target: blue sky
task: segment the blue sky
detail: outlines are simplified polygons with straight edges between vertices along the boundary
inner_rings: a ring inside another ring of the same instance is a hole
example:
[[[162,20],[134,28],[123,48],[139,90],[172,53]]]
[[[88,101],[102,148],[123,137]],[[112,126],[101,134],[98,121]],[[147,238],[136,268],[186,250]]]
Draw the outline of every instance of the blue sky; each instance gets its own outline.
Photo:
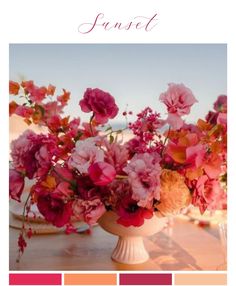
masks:
[[[200,117],[204,117],[219,94],[227,94],[227,46],[223,44],[11,44],[10,49],[10,80],[34,80],[37,85],[46,85],[50,83],[56,86],[59,94],[62,88],[71,91],[71,97],[70,106],[66,108],[66,113],[85,119],[89,117],[82,114],[78,103],[87,87],[93,88],[97,87],[111,93],[114,97],[120,109],[120,115],[125,109],[127,104],[135,114],[148,105],[165,116],[166,110],[164,105],[158,101],[159,94],[167,89],[167,84],[171,82],[178,83],[183,83],[191,89],[199,102],[193,106],[191,114],[187,116],[186,121],[191,122]],[[119,115],[112,122],[124,121],[123,116]]]

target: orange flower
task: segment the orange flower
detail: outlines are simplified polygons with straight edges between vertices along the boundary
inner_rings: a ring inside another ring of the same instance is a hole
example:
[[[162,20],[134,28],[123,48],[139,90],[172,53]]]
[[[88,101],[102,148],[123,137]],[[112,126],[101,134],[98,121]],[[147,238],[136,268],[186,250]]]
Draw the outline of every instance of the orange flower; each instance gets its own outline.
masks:
[[[11,81],[9,81],[9,93],[15,95],[17,95],[19,92],[20,86],[17,82]]]
[[[10,116],[15,113],[15,111],[18,106],[18,105],[15,101],[11,101],[9,104],[9,114]]]
[[[53,96],[55,92],[56,87],[50,84],[49,83],[47,90],[47,95],[52,95]]]
[[[164,169],[161,174],[161,186],[160,199],[160,203],[155,206],[163,215],[171,215],[179,213],[181,209],[185,208],[189,205],[191,201],[191,197],[190,192],[184,181],[186,179],[176,171],[175,171]]]

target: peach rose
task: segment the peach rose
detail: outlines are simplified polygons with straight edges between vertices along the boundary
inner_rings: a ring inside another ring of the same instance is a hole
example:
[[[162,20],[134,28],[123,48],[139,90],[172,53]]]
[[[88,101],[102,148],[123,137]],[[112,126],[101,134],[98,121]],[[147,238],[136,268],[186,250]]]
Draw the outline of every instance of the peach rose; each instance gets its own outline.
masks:
[[[181,175],[176,171],[175,171],[164,169],[161,174],[161,184],[160,199],[160,203],[155,206],[161,213],[163,215],[169,215],[178,214],[181,210],[189,205],[191,201],[191,197],[190,192],[184,181],[184,177]]]

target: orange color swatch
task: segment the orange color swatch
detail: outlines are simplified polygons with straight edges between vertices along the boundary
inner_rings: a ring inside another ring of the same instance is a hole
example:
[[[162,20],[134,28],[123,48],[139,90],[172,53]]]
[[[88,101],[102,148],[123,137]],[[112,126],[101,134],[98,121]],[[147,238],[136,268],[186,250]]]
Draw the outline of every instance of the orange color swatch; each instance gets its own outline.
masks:
[[[87,274],[65,274],[64,277],[64,285],[117,285],[117,275],[115,274],[94,274],[91,273]]]

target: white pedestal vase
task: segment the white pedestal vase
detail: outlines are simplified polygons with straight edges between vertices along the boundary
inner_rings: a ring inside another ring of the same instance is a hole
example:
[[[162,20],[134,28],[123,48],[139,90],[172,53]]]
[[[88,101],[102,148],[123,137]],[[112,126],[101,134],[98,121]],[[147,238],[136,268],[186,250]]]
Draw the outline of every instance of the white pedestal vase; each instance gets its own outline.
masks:
[[[117,244],[112,254],[112,259],[119,263],[132,264],[137,264],[145,262],[149,259],[149,255],[147,251],[144,246],[143,237],[147,236],[151,236],[160,231],[166,226],[167,222],[167,218],[163,217],[158,217],[154,214],[151,219],[146,219],[143,225],[139,227],[129,226],[131,227],[126,227],[122,225],[117,223],[118,215],[112,211],[108,211],[99,219],[99,223],[102,228],[108,232],[113,234],[119,236]]]

